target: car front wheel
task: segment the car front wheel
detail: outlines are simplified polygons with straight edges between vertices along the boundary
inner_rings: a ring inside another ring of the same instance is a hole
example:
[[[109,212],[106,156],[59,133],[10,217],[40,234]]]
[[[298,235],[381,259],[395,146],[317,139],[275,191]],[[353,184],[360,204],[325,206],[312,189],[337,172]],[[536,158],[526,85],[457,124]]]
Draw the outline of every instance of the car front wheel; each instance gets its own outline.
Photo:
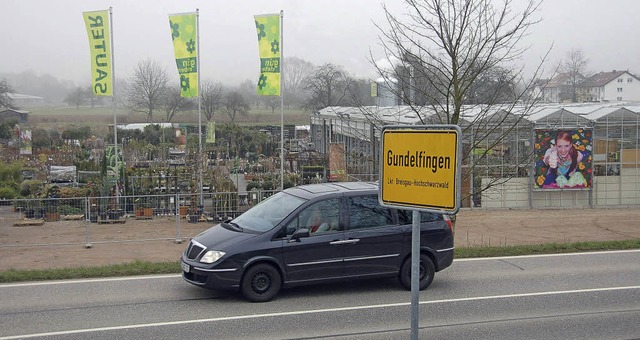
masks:
[[[433,280],[435,273],[435,268],[433,263],[431,259],[425,254],[421,254],[419,268],[420,268],[419,275],[419,290],[423,290],[427,288]],[[403,263],[400,270],[399,276],[399,280],[402,285],[405,289],[410,290],[411,288],[411,257],[408,257]]]
[[[241,284],[241,292],[246,299],[253,302],[265,302],[274,298],[278,293],[281,287],[282,281],[279,271],[274,266],[267,264],[258,264],[249,268],[244,275]]]

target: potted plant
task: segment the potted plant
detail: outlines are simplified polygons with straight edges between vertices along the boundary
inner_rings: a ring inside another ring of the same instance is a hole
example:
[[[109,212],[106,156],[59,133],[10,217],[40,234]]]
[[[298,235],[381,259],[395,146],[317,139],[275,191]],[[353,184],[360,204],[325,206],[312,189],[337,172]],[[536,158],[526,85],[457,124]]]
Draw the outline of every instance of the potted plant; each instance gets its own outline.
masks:
[[[98,216],[99,214],[95,211],[93,212],[91,212],[89,216],[90,218],[90,222],[93,223],[97,223],[98,221]]]
[[[47,199],[45,199],[44,218],[46,222],[59,221],[60,219],[60,215],[58,211],[57,212],[57,208],[59,201],[60,195],[58,186],[53,185],[48,188],[46,193]]]

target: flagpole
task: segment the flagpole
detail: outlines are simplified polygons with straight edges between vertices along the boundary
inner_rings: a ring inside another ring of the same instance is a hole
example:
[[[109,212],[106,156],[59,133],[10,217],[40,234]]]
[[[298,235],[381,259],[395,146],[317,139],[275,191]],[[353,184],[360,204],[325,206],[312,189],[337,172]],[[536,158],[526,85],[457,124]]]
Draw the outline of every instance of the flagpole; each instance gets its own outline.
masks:
[[[281,121],[281,165],[280,172],[281,170],[280,191],[284,190],[284,118],[283,101],[283,97],[282,84],[284,79],[283,74],[284,69],[283,66],[284,55],[283,48],[284,43],[283,42],[283,9],[280,12],[280,99]]]
[[[196,9],[196,40],[197,48],[196,46],[197,56],[197,66],[198,88],[198,144],[199,150],[197,160],[198,158],[199,182],[200,205],[203,205],[203,172],[202,135],[202,129],[201,106],[201,95],[200,62],[201,55],[200,50],[199,22],[199,9]]]
[[[114,42],[113,33],[113,18],[112,7],[109,7],[110,40],[111,47],[112,87],[112,103],[114,140],[115,166],[115,189],[116,201],[119,206],[119,178],[118,153],[117,133],[116,102],[116,89],[115,66],[114,47],[113,40]]]

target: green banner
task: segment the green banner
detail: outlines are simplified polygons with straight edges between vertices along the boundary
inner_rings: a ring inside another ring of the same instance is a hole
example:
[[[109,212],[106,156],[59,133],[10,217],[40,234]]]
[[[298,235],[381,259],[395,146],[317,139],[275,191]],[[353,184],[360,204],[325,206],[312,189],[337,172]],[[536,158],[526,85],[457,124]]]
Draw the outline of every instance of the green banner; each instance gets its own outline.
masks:
[[[216,133],[215,132],[215,122],[209,122],[207,126],[206,132],[206,143],[210,144],[214,144],[215,142]]]
[[[259,79],[257,85],[257,94],[267,96],[280,96],[280,69],[281,50],[280,18],[280,14],[269,14],[267,15],[258,15],[254,16],[259,46],[260,62],[261,66]]]
[[[107,171],[106,176],[109,183],[115,184],[123,170],[124,166],[123,156],[121,147],[117,147],[118,154],[115,153],[116,149],[114,145],[106,145],[104,149],[106,165]]]
[[[197,24],[196,13],[186,13],[180,14],[169,15],[170,25],[177,67],[180,78],[181,97],[198,97],[198,77]]]
[[[109,20],[109,10],[101,10],[103,11],[84,12],[83,16],[89,40],[91,59],[92,89],[94,96],[112,96],[112,63],[111,40]]]

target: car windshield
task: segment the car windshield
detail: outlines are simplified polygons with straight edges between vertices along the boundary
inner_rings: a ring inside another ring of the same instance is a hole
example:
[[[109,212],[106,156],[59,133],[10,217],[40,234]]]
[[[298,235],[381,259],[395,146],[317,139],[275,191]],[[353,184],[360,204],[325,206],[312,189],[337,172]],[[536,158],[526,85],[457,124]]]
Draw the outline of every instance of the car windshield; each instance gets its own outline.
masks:
[[[243,228],[246,231],[251,231],[264,232],[271,229],[297,208],[307,201],[306,200],[283,192],[280,192],[261,202],[233,220],[232,221]]]

